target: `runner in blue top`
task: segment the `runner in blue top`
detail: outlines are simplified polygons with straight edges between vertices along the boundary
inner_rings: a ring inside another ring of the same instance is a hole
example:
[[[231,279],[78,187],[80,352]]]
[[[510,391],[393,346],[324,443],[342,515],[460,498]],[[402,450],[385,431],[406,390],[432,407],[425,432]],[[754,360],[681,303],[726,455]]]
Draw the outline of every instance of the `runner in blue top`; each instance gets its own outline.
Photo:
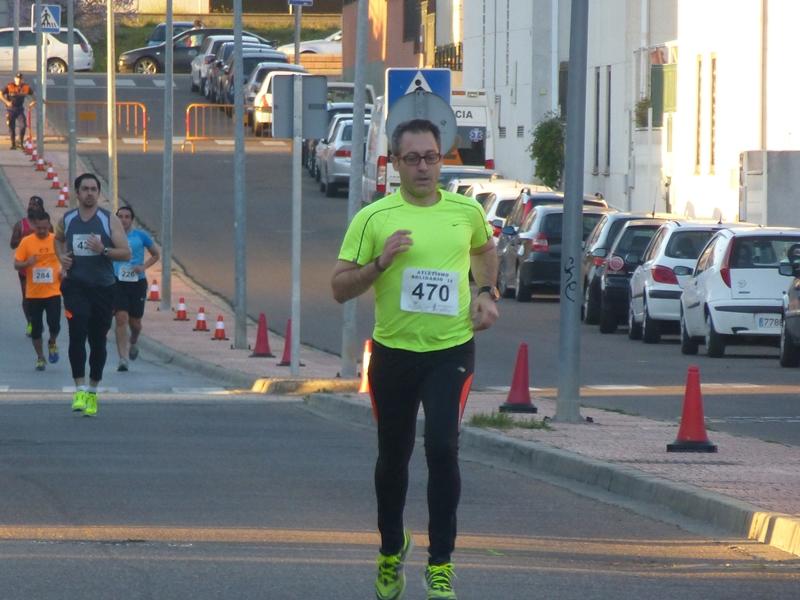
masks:
[[[117,261],[113,263],[116,280],[114,296],[114,307],[116,323],[116,340],[119,358],[118,372],[129,371],[129,360],[135,360],[138,356],[137,342],[141,331],[147,292],[147,279],[144,271],[160,259],[160,251],[149,235],[142,230],[133,228],[134,212],[130,206],[119,207],[116,213],[121,222],[126,233],[131,252],[131,259],[125,262]],[[150,256],[145,261],[145,248]]]

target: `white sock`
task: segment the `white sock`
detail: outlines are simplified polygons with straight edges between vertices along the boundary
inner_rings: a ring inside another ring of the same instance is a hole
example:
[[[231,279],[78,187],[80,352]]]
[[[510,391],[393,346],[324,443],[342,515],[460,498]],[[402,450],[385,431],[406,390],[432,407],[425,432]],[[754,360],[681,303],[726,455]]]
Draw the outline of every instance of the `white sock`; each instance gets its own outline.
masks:
[[[97,392],[97,386],[95,385],[88,385],[86,389],[87,392],[96,394]]]

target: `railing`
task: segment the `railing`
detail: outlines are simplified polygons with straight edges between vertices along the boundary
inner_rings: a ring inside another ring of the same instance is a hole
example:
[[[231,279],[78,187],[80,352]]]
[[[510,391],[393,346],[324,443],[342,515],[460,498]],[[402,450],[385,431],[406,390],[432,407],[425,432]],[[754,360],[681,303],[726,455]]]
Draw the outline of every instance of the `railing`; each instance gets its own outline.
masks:
[[[454,71],[463,71],[463,44],[460,42],[456,44],[450,44],[442,46],[438,46],[435,51],[434,66],[438,68],[448,68]]]

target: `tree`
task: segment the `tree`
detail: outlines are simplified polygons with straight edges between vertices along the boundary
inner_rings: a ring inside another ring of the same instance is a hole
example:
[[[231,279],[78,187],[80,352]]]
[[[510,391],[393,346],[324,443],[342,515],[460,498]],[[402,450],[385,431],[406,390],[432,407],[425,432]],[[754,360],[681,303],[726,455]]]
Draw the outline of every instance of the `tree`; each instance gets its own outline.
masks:
[[[542,120],[538,123],[533,133],[533,141],[527,148],[531,157],[535,162],[535,170],[534,175],[545,185],[556,189],[560,188],[564,169],[565,155],[565,122],[556,114],[551,112],[546,114]]]

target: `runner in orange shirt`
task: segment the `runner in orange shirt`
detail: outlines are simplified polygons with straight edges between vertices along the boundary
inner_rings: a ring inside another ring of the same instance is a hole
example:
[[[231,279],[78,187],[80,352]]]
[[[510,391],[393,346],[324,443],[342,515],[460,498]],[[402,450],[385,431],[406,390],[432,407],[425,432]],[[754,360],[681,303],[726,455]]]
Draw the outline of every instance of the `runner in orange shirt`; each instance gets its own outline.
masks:
[[[17,270],[26,272],[26,285],[25,294],[31,318],[32,328],[32,342],[37,355],[36,370],[43,371],[46,365],[43,349],[42,337],[43,331],[43,314],[46,314],[49,333],[49,362],[56,363],[59,357],[56,340],[60,331],[61,309],[61,265],[55,250],[55,237],[51,230],[50,216],[42,211],[34,214],[30,220],[34,233],[23,238],[16,250],[14,265]]]

